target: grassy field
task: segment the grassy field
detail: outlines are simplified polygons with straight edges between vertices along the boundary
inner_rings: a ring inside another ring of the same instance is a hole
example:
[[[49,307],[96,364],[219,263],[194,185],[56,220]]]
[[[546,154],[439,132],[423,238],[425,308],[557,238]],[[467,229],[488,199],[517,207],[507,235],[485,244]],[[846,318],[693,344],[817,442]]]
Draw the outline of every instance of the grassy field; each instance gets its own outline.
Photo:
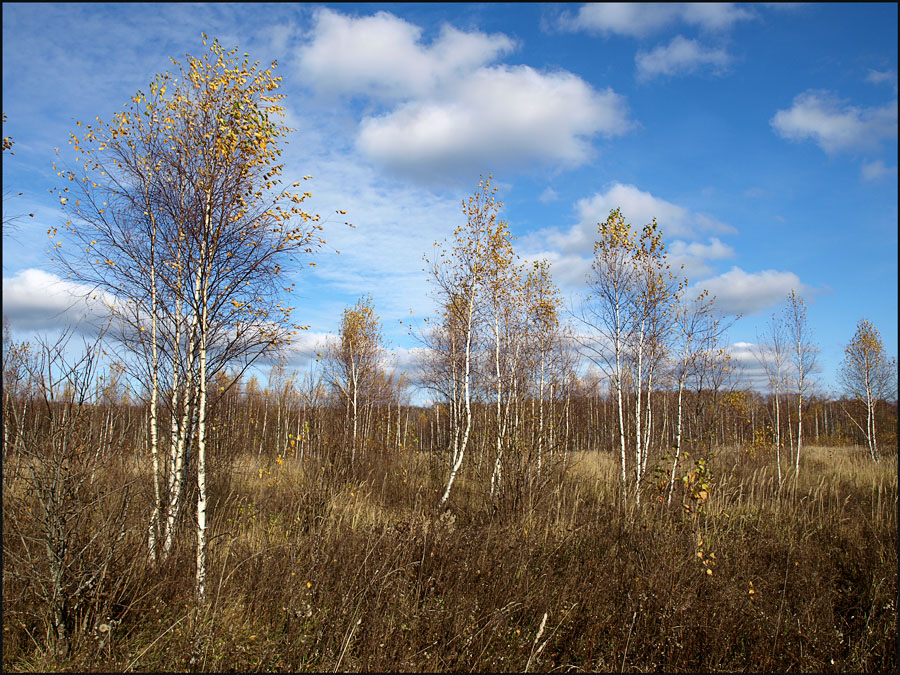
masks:
[[[780,487],[772,459],[724,448],[708,459],[711,487],[707,500],[691,499],[679,486],[669,507],[662,491],[650,485],[641,509],[622,510],[616,456],[583,452],[560,461],[540,485],[526,485],[493,502],[485,495],[484,480],[468,474],[459,480],[447,511],[436,509],[444,474],[433,460],[414,452],[367,456],[352,470],[311,460],[241,458],[212,472],[209,603],[198,608],[193,599],[193,552],[191,535],[163,569],[146,564],[145,528],[136,509],[125,554],[115,559],[105,621],[78,630],[65,657],[42,649],[41,623],[22,581],[12,580],[4,563],[3,670],[247,671],[695,671],[895,671],[897,666],[897,453],[875,465],[861,448],[807,448],[802,459],[797,482],[789,472]],[[142,469],[122,464],[103,478],[112,482]],[[688,457],[683,472],[697,467]]]

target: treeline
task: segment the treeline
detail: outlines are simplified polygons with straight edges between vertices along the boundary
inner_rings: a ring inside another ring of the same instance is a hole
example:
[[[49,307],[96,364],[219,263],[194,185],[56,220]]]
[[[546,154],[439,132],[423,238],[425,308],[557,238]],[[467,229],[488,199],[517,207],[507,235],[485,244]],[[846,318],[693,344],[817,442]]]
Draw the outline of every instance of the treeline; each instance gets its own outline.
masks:
[[[257,377],[220,371],[210,385],[209,450],[222,466],[246,455],[269,460],[313,460],[353,465],[353,403],[347,399],[345,383],[327,378],[334,368],[325,358],[321,367],[301,373],[276,363],[262,386]],[[37,456],[42,440],[54,436],[53,421],[69,425],[73,406],[85,417],[85,433],[100,446],[115,446],[116,452],[143,455],[150,439],[148,404],[129,387],[121,365],[114,362],[101,374],[97,355],[87,355],[76,364],[64,365],[62,342],[52,346],[12,341],[6,332],[3,371],[3,423],[4,457],[15,458],[20,452]],[[538,473],[538,461],[533,449],[543,448],[545,462],[564,461],[570,453],[592,452],[613,453],[619,437],[617,396],[598,372],[561,378],[551,370],[545,371],[545,398],[539,399],[540,381],[530,382],[513,403],[510,460],[518,472]],[[369,464],[383,453],[422,452],[442,471],[450,470],[453,433],[452,403],[445,401],[424,406],[411,404],[411,385],[405,375],[395,376],[378,367],[373,377],[361,375],[356,398],[357,431],[356,450]],[[775,462],[772,441],[776,416],[774,397],[734,383],[720,392],[689,389],[683,392],[683,449],[701,457],[727,445]],[[813,398],[807,401],[804,416],[808,441],[815,446],[866,446],[866,436],[856,419],[864,419],[865,409],[860,400]],[[487,497],[496,455],[496,407],[489,380],[471,389],[473,475],[485,477],[483,488]],[[677,389],[654,390],[650,413],[657,423],[650,446],[655,463],[668,468],[676,438]],[[897,402],[880,401],[874,411],[883,447],[897,447]],[[792,414],[795,398],[787,397],[780,402],[787,409],[780,419],[785,465],[792,464],[796,446],[796,419]],[[186,445],[187,469],[195,475],[196,463],[190,440]],[[157,421],[165,428],[172,424],[171,411],[162,410]],[[625,395],[625,404],[633,404],[634,392]]]

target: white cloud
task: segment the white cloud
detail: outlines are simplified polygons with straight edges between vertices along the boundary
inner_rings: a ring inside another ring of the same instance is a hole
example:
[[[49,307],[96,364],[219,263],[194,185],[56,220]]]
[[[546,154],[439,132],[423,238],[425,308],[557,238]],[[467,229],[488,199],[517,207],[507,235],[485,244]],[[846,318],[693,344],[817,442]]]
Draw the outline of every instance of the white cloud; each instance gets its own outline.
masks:
[[[716,31],[727,30],[740,21],[754,19],[754,14],[747,9],[745,5],[738,5],[734,3],[702,3],[685,3],[681,5],[681,18],[686,22],[700,27],[706,30]]]
[[[809,90],[796,96],[790,109],[778,111],[770,121],[771,126],[783,138],[794,141],[813,140],[826,152],[853,151],[876,148],[885,140],[897,137],[898,111],[896,99],[882,106],[865,108],[851,105],[827,91]]]
[[[573,31],[582,30],[606,35],[613,34],[635,37],[643,37],[659,31],[672,24],[682,22],[712,31],[729,30],[736,22],[753,18],[753,14],[744,7],[731,3],[634,3],[602,2],[582,5],[575,16],[565,14],[560,19],[560,28]]]
[[[480,173],[533,165],[578,166],[592,158],[595,137],[620,135],[630,129],[625,99],[610,89],[598,90],[574,74],[564,71],[540,71],[525,65],[510,66],[494,63],[515,48],[516,42],[506,35],[464,31],[445,24],[432,42],[424,43],[421,27],[383,11],[370,16],[352,17],[325,8],[316,11],[308,42],[298,50],[298,67],[308,85],[321,94],[364,97],[367,106],[361,116],[355,139],[356,150],[376,166],[427,183],[461,179],[474,181]]]
[[[549,263],[552,280],[560,289],[567,292],[575,290],[580,290],[584,287],[586,276],[591,270],[592,259],[581,255],[564,253],[554,250],[544,250],[521,255],[522,261],[526,266],[539,261],[543,260]]]
[[[872,162],[863,164],[861,170],[862,177],[868,181],[876,181],[882,178],[892,176],[896,181],[897,171],[897,166],[889,167],[881,160],[877,160]]]
[[[549,244],[565,253],[581,255],[592,255],[594,241],[596,237],[598,223],[606,220],[611,210],[619,207],[627,222],[638,228],[656,218],[665,237],[690,237],[699,231],[712,231],[722,233],[734,232],[733,228],[705,214],[693,212],[686,208],[672,203],[641,190],[633,185],[615,182],[607,190],[579,200],[576,204],[579,222],[565,233],[556,228],[545,230],[541,233]]]
[[[637,37],[641,37],[657,31],[678,17],[678,9],[675,4],[663,3],[648,3],[644,4],[632,3],[600,2],[581,5],[575,17],[567,16],[561,17],[561,27],[571,30],[584,30],[590,32],[599,32],[606,35],[615,34]]]
[[[878,71],[870,68],[865,79],[866,82],[877,85],[884,84],[888,84],[892,85],[895,93],[897,92],[897,85],[898,81],[896,71],[892,70],[884,71]]]
[[[35,268],[20,270],[14,277],[4,277],[2,282],[3,316],[9,318],[12,329],[22,332],[51,329],[56,329],[63,325],[76,325],[91,317],[101,317],[106,313],[102,311],[102,302],[108,302],[108,295],[100,291],[95,292],[91,287],[64,280],[54,274]]]
[[[706,261],[726,259],[733,257],[735,253],[733,248],[714,237],[709,239],[708,245],[697,242],[690,243],[680,240],[673,241],[668,247],[668,257],[672,270],[676,271],[681,270],[681,274],[686,276],[689,280],[710,274],[712,270]]]
[[[718,276],[695,283],[692,287],[697,290],[706,289],[716,297],[716,306],[720,311],[730,314],[754,314],[783,301],[792,289],[802,293],[805,287],[794,273],[785,271],[767,270],[754,273],[749,273],[736,266],[727,272]]]
[[[322,93],[362,95],[383,99],[396,99],[425,95],[513,50],[516,45],[512,39],[502,34],[489,35],[481,32],[463,32],[444,24],[438,37],[429,45],[422,44],[422,28],[381,10],[373,16],[352,17],[327,9],[320,9],[315,14],[310,41],[298,50],[299,69],[310,85]]]
[[[592,156],[591,140],[595,135],[616,136],[630,128],[624,98],[610,89],[598,92],[577,76],[564,71],[543,73],[526,66],[498,66],[479,69],[433,97],[406,103],[385,115],[369,117],[362,121],[356,147],[375,163],[398,173],[423,178],[436,178],[448,173],[475,172],[533,162],[578,166]]]
[[[696,41],[678,35],[666,46],[659,46],[649,52],[639,51],[635,57],[638,79],[648,80],[661,75],[670,76],[693,73],[703,68],[709,68],[715,74],[721,74],[732,59],[724,49],[706,48]]]

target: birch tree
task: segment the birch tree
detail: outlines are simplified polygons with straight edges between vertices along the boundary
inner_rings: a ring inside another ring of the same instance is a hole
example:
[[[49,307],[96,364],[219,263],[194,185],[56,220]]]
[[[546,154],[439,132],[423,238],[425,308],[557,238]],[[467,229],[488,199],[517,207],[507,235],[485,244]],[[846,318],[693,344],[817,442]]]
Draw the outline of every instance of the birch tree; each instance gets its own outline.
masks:
[[[628,362],[632,370],[631,378],[635,391],[634,412],[635,500],[640,504],[640,490],[647,470],[652,426],[652,413],[651,400],[657,367],[665,354],[672,327],[675,304],[681,296],[683,286],[670,270],[661,232],[655,219],[643,228],[632,262],[635,268],[634,305],[629,308],[631,329],[628,342],[629,350]]]
[[[496,252],[493,247],[505,237],[497,233],[507,226],[497,218],[502,205],[495,197],[498,188],[493,188],[489,177],[480,179],[475,193],[463,202],[462,209],[467,222],[455,229],[451,242],[435,243],[436,256],[433,261],[426,258],[436,298],[442,314],[442,326],[433,333],[434,338],[449,347],[452,405],[456,408],[451,425],[451,464],[448,479],[440,501],[441,507],[446,503],[462,464],[472,431],[475,355],[481,313],[484,305],[486,278]]]
[[[506,221],[500,221],[488,234],[488,255],[486,260],[484,289],[492,344],[490,348],[490,359],[492,363],[493,387],[492,395],[495,399],[495,438],[494,459],[490,482],[490,495],[494,495],[502,477],[502,469],[509,424],[509,412],[512,399],[511,383],[521,343],[515,336],[516,315],[522,291],[521,273],[516,263],[510,234]]]
[[[862,404],[865,411],[866,425],[863,431],[871,458],[875,461],[879,460],[876,425],[876,408],[879,401],[889,398],[895,389],[897,366],[896,359],[888,359],[879,331],[871,322],[863,318],[858,322],[856,331],[844,351],[844,358],[838,375],[845,393],[849,398]],[[852,418],[857,427],[862,430],[861,424]]]
[[[684,406],[683,401],[685,387],[688,379],[697,376],[696,370],[703,362],[703,355],[709,353],[715,346],[717,339],[725,329],[713,315],[714,298],[710,298],[708,292],[704,290],[695,300],[681,304],[677,309],[674,316],[675,336],[677,355],[674,359],[672,373],[678,385],[675,431],[674,453],[667,492],[667,505],[671,503],[677,468],[682,449],[683,417]]]
[[[340,322],[338,340],[333,346],[330,352],[331,374],[333,384],[339,391],[344,402],[345,410],[346,429],[351,430],[350,441],[350,460],[353,465],[358,448],[359,409],[362,397],[369,397],[377,378],[379,364],[384,350],[379,319],[375,312],[371,296],[365,296],[357,301],[354,307],[345,309]]]
[[[628,501],[628,485],[626,465],[626,437],[624,391],[626,344],[631,329],[628,311],[634,301],[635,271],[632,262],[636,245],[634,233],[618,209],[613,209],[604,223],[598,224],[598,238],[594,245],[594,258],[587,282],[589,293],[576,317],[594,334],[578,340],[584,355],[602,370],[609,380],[616,397],[623,507]]]
[[[783,445],[781,438],[781,396],[785,389],[788,358],[785,327],[782,318],[773,313],[768,323],[765,335],[757,337],[757,344],[753,351],[754,356],[766,375],[769,391],[772,396],[772,410],[768,411],[772,419],[773,429],[773,445],[775,453],[779,486],[782,482],[781,449]]]
[[[804,398],[810,387],[810,375],[815,372],[818,349],[812,339],[812,335],[808,324],[806,307],[801,297],[793,290],[788,297],[785,309],[785,325],[791,340],[792,359],[794,368],[794,376],[793,381],[797,398],[797,439],[794,460],[795,481],[799,473],[799,464],[802,445],[803,417],[803,408]]]
[[[240,357],[244,368],[286,343],[300,327],[290,322],[291,309],[282,298],[293,288],[280,279],[285,269],[322,244],[320,218],[302,210],[309,193],[282,186],[279,142],[288,133],[273,63],[266,70],[213,42],[201,58],[188,56],[184,65],[172,60],[179,73],[156,76],[147,95],[139,91],[109,123],[88,124],[82,136],[72,135],[70,142],[76,155],[76,167],[58,172],[71,183],[57,192],[69,218],[63,238],[49,232],[58,256],[64,239],[76,245],[62,260],[70,277],[103,289],[119,329],[120,342],[133,351],[151,383],[151,400],[156,401],[164,376],[171,422],[169,462],[159,461],[157,432],[150,433],[159,499],[151,510],[148,545],[162,539],[170,551],[192,444],[196,451],[198,500],[196,506],[197,596],[205,598],[206,557],[206,431],[209,378]],[[159,423],[151,405],[152,427]]]
[[[634,390],[633,425],[633,491],[635,503],[640,505],[640,491],[647,468],[652,420],[651,395],[657,366],[664,354],[671,329],[674,302],[680,297],[682,284],[670,270],[661,232],[655,220],[643,228],[639,236],[626,221],[619,209],[614,209],[605,223],[598,224],[598,239],[594,246],[594,260],[588,280],[589,294],[582,306],[579,320],[591,330],[592,337],[580,340],[585,355],[602,369],[609,379],[616,398],[623,502],[628,501],[628,487],[626,447],[626,390],[630,386]]]
[[[536,456],[538,476],[541,472],[545,445],[545,406],[547,386],[550,382],[551,358],[559,338],[559,309],[561,302],[556,288],[551,278],[549,264],[545,261],[536,261],[529,271],[526,282],[526,291],[527,311],[537,364],[537,399],[538,403]]]

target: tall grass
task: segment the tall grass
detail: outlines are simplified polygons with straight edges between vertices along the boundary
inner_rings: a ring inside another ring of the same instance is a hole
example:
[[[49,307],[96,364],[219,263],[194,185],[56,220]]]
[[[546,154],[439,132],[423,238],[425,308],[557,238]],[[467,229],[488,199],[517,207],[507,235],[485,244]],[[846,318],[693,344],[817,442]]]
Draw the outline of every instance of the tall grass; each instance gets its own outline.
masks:
[[[463,476],[446,512],[436,509],[442,481],[431,457],[412,451],[364,454],[352,469],[340,462],[242,456],[212,472],[209,603],[199,608],[193,602],[190,536],[164,570],[147,565],[140,536],[134,537],[120,571],[127,577],[103,632],[93,627],[78,634],[65,658],[44,651],[29,636],[38,624],[18,587],[4,576],[3,662],[4,670],[275,670],[500,671],[736,670],[895,671],[897,666],[897,456],[873,464],[860,448],[806,448],[796,481],[789,471],[780,485],[771,459],[728,447],[711,457],[712,490],[705,501],[677,491],[670,508],[649,485],[643,509],[622,510],[616,456],[604,453],[574,453],[539,483],[491,502],[476,476]],[[134,530],[142,534],[145,524],[136,518]]]

